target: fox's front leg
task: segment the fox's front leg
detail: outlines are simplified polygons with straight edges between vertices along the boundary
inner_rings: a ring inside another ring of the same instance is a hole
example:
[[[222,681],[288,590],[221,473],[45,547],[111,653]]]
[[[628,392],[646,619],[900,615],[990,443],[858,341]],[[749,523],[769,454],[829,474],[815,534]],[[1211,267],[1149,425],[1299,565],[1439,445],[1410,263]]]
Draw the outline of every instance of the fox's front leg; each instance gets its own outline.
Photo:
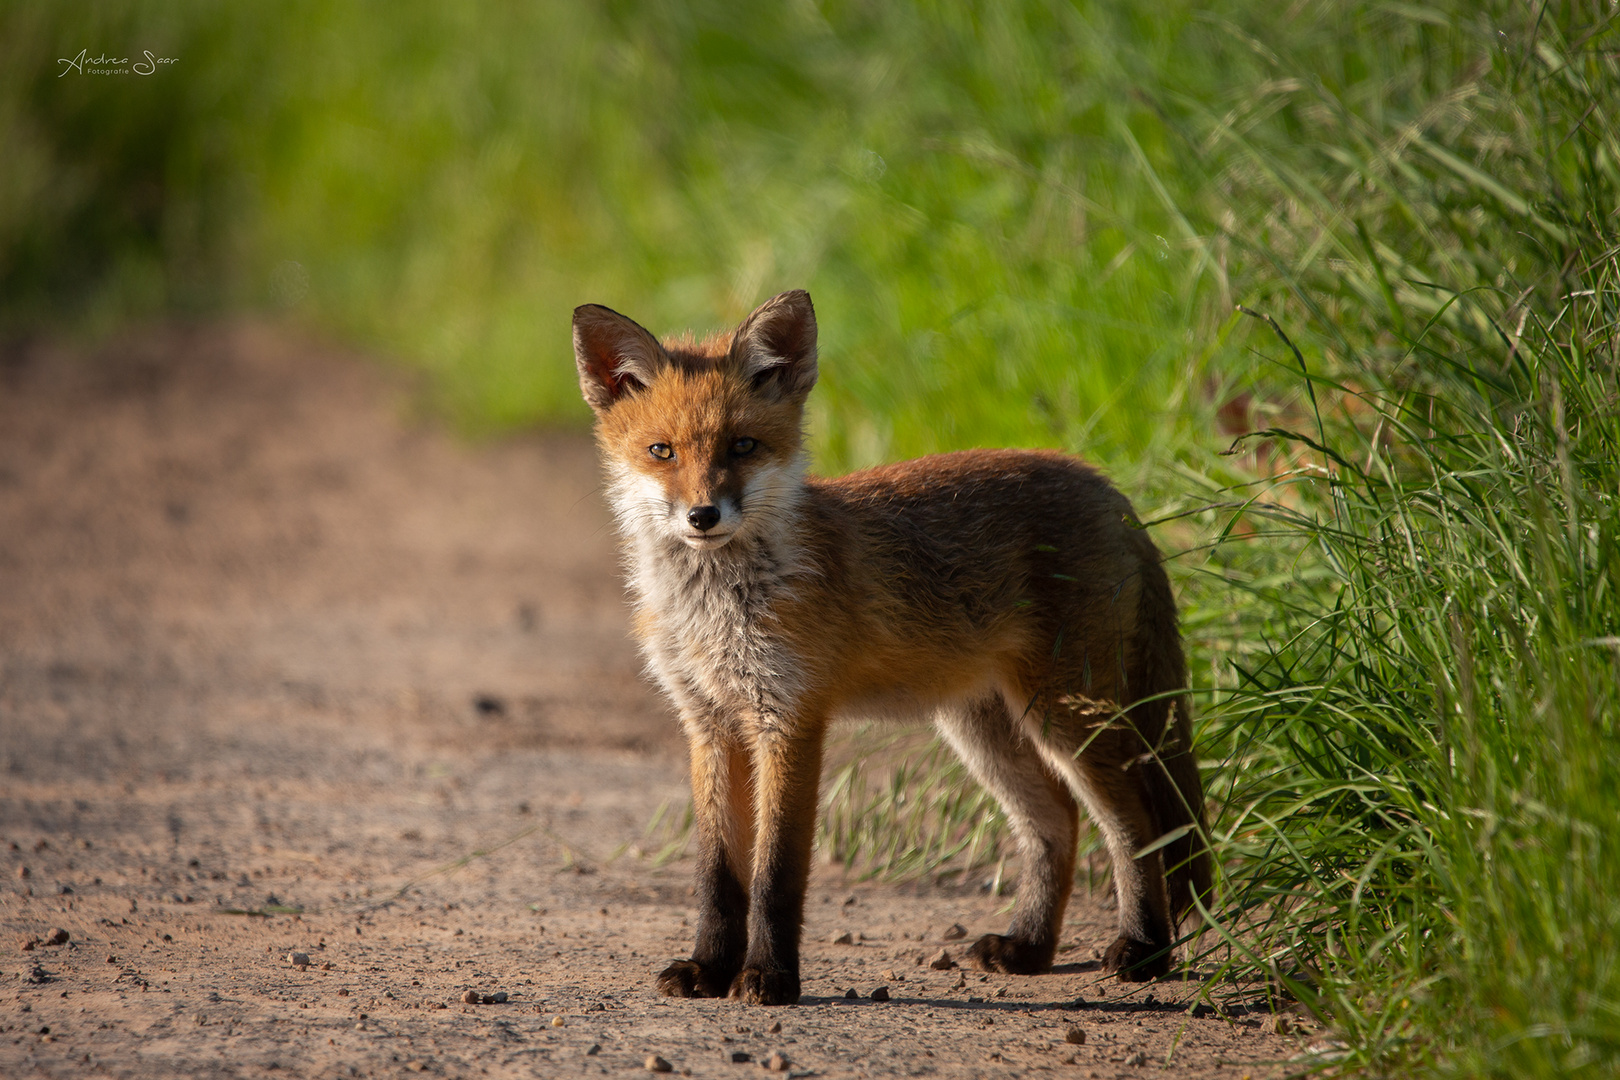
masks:
[[[698,725],[688,723],[688,731],[695,826],[699,846],[696,876],[698,910],[697,939],[691,959],[673,963],[658,976],[657,986],[666,995],[684,997],[721,997],[727,994],[741,968],[747,943],[748,893],[754,837],[752,762],[744,747],[716,738]]]
[[[793,723],[765,723],[757,735],[754,756],[756,788],[755,809],[757,827],[748,927],[748,945],[743,967],[731,985],[731,995],[751,1004],[775,1005],[796,1004],[800,996],[799,950],[815,823],[824,728],[823,720]]]

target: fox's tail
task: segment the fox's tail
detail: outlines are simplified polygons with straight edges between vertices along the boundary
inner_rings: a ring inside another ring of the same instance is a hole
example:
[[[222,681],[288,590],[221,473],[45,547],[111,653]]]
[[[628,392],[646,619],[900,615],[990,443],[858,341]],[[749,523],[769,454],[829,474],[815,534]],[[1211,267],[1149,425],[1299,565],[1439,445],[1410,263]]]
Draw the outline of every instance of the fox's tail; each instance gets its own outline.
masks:
[[[1193,827],[1163,849],[1172,921],[1178,923],[1194,911],[1193,896],[1202,896],[1206,905],[1213,902],[1212,858],[1205,841],[1207,834],[1202,785],[1192,745],[1192,721],[1186,693],[1187,675],[1174,598],[1157,550],[1145,534],[1139,535],[1146,549],[1137,625],[1137,655],[1141,680],[1132,690],[1137,698],[1154,698],[1131,710],[1138,730],[1155,748],[1159,767],[1148,767],[1150,797],[1161,835],[1186,825]]]

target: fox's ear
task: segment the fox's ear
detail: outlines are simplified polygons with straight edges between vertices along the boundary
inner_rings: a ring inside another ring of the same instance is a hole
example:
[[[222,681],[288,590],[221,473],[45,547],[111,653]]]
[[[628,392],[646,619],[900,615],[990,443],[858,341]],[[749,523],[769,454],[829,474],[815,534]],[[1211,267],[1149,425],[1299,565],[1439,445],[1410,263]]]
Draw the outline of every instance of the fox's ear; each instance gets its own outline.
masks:
[[[773,390],[785,397],[802,399],[809,394],[817,379],[817,329],[814,311],[809,294],[802,289],[781,293],[763,304],[744,320],[734,336],[730,354],[733,363],[761,390]]]
[[[601,305],[583,305],[575,309],[573,317],[573,342],[582,393],[588,404],[599,413],[606,411],[626,392],[646,386],[665,362],[663,349],[651,333],[629,318]]]

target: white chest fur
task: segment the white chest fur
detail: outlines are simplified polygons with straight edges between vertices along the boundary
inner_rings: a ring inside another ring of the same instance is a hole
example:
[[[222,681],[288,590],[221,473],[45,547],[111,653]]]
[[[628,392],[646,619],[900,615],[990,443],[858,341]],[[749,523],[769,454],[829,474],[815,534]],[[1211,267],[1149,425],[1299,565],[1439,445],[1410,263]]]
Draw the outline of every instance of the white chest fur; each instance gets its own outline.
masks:
[[[631,536],[629,546],[630,578],[642,619],[643,644],[652,671],[685,713],[702,713],[754,724],[790,715],[803,689],[803,667],[781,636],[777,608],[799,570],[791,554],[761,537],[742,537],[718,551],[698,551],[662,537]]]

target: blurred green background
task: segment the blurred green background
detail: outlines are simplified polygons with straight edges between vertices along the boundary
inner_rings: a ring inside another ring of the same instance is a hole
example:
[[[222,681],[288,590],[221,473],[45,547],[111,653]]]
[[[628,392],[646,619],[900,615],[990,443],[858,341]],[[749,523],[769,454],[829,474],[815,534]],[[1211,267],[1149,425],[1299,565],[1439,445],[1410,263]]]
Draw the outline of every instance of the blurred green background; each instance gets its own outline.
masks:
[[[724,326],[786,287],[809,287],[821,317],[826,375],[812,424],[823,464],[838,468],[967,444],[1090,444],[1103,456],[1139,451],[1208,342],[1195,307],[1215,268],[1190,214],[1206,211],[1212,172],[1186,130],[1186,100],[1215,107],[1263,82],[1265,62],[1249,39],[1273,14],[1249,4],[1010,3],[915,5],[622,2],[599,5],[448,5],[425,2],[234,4],[179,2],[7,4],[0,54],[0,141],[7,147],[0,201],[0,317],[13,327],[50,318],[93,331],[157,312],[270,311],[380,350],[433,372],[440,405],[471,431],[585,418],[570,364],[568,321],[576,303],[605,302],[660,332]],[[62,73],[80,51],[175,58],[150,77]],[[1400,17],[1317,5],[1299,15],[1308,41]]]

